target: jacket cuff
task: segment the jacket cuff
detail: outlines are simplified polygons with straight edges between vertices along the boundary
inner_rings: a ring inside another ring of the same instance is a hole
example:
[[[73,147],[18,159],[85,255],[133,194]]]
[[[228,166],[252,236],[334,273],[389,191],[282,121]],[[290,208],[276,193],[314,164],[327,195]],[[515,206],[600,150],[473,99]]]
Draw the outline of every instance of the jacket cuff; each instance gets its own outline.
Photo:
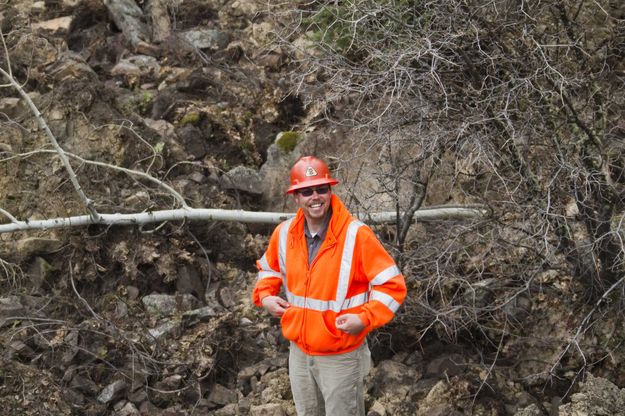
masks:
[[[362,312],[358,314],[359,317],[365,326],[365,328],[369,328],[370,326],[370,321],[366,313],[364,312]]]
[[[265,297],[270,296],[272,296],[271,290],[267,289],[265,289],[256,293],[255,292],[255,297],[254,301],[257,306],[262,307],[262,301]]]

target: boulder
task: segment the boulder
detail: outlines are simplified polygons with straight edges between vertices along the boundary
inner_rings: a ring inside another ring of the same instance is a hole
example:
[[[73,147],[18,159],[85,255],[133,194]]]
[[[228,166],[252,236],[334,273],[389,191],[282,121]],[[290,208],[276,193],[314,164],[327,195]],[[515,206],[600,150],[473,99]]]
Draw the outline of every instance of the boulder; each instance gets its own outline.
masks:
[[[53,34],[61,33],[62,32],[66,33],[71,25],[72,20],[72,16],[65,16],[41,22],[33,23],[31,26],[34,31],[38,31],[47,32]]]
[[[165,294],[151,294],[142,298],[142,301],[148,314],[156,316],[170,316],[176,313],[194,309],[201,305],[197,298],[190,294],[171,295]]]
[[[182,326],[180,322],[176,320],[166,321],[160,325],[155,328],[148,329],[148,332],[153,341],[157,341],[179,334],[181,331]]]
[[[545,415],[536,404],[531,404],[531,405],[523,409],[517,411],[514,415],[515,416],[543,416]]]
[[[200,308],[189,311],[184,312],[182,316],[182,322],[185,327],[190,327],[200,322],[207,322],[214,318],[218,316],[218,315],[213,308],[209,306],[204,307]]]
[[[216,407],[221,407],[229,404],[238,402],[238,395],[236,391],[227,388],[219,384],[215,384],[210,392],[208,396],[208,401]]]
[[[421,378],[421,374],[414,369],[400,362],[389,360],[383,360],[374,369],[372,381],[374,395],[382,395],[388,393],[394,396],[406,396],[409,391],[409,387]]]
[[[580,391],[571,396],[571,402],[559,407],[559,416],[590,416],[613,415],[621,415],[625,414],[625,389],[620,389],[608,380],[588,374],[585,381],[580,384]]]
[[[139,410],[138,410],[134,404],[130,402],[126,402],[123,406],[119,411],[114,414],[117,416],[139,416],[140,414]]]
[[[419,403],[419,407],[416,416],[460,416],[461,414],[455,409],[459,398],[469,396],[468,385],[466,381],[455,380],[451,383],[441,380],[432,388],[424,399]]]
[[[221,185],[224,189],[232,189],[247,192],[252,194],[261,195],[263,192],[263,180],[260,174],[256,170],[243,166],[237,166],[226,173],[222,176],[220,181]]]
[[[123,397],[125,391],[128,385],[122,380],[118,380],[106,386],[100,393],[97,398],[98,402],[105,404],[109,403]]]
[[[252,406],[250,409],[250,416],[286,416],[285,412],[281,405],[276,403],[269,403],[256,406]]]
[[[50,238],[28,237],[10,244],[0,246],[0,258],[8,259],[7,258],[16,260],[18,262],[39,254],[48,254],[60,250],[64,243],[58,239]]]
[[[220,50],[226,48],[230,42],[231,38],[229,34],[223,31],[208,29],[204,29],[202,30],[191,30],[181,33],[182,37],[190,44],[194,47],[200,49],[205,49]]]
[[[387,415],[385,407],[378,401],[375,401],[369,410],[367,414],[367,416],[385,416]]]
[[[111,70],[111,75],[116,76],[130,76],[150,78],[157,75],[160,69],[160,66],[158,62],[154,57],[145,55],[135,55],[120,60]]]

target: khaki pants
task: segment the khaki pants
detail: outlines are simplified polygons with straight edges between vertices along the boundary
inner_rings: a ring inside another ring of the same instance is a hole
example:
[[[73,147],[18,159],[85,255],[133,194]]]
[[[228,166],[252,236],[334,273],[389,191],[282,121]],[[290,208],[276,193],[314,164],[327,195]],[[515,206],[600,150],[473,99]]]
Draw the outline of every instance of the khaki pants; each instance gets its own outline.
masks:
[[[364,395],[364,379],[370,370],[371,362],[370,352],[366,342],[356,350],[343,354],[319,356],[307,355],[291,342],[289,358],[289,374],[292,392],[298,416],[365,416]]]

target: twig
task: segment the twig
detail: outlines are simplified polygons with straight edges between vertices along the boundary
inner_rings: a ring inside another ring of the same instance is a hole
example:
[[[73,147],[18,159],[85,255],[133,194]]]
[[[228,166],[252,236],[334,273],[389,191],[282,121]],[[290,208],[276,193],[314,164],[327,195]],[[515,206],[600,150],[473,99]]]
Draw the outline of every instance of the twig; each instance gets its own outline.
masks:
[[[139,171],[101,162],[89,160],[68,152],[65,152],[66,155],[79,161],[85,164],[103,167],[123,172],[129,175],[140,177],[152,182],[166,190],[174,197],[183,208],[190,208],[182,196],[175,190],[173,188],[162,181],[146,173]],[[15,155],[8,158],[0,159],[1,162],[13,159],[19,157],[27,157],[35,154],[44,153],[56,153],[52,150],[40,149],[29,152]]]
[[[0,209],[0,213],[4,215],[13,223],[17,223],[18,221],[16,218],[7,211],[1,208]]]
[[[583,318],[575,334],[561,353],[553,366],[551,367],[550,374],[554,374],[556,366],[559,364],[566,354],[571,348],[571,346],[575,345],[585,362],[584,355],[579,346],[579,337],[585,333],[590,326],[587,325],[593,315],[602,303],[604,302],[608,295],[625,281],[625,274],[609,288],[602,295],[595,303],[595,304],[588,314]]]
[[[69,175],[70,180],[83,203],[84,204],[93,220],[97,220],[99,215],[93,205],[93,201],[88,198],[83,191],[75,173],[63,149],[61,148],[42,115],[32,100],[11,74],[0,67],[0,72],[19,93],[26,102],[37,120],[40,126],[45,132],[49,140],[52,144],[56,151]]]

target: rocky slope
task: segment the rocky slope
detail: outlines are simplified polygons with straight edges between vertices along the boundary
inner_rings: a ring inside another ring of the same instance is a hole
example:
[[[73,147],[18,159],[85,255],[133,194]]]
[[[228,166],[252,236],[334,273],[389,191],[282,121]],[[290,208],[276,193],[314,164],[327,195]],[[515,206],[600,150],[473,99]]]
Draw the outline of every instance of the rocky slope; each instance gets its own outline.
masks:
[[[62,147],[70,153],[82,187],[100,212],[140,212],[177,206],[171,194],[140,176],[115,171],[116,165],[153,175],[179,191],[193,207],[280,211],[291,208],[281,194],[288,166],[299,154],[311,151],[331,158],[354,151],[352,135],[322,121],[319,108],[304,106],[289,78],[291,52],[271,42],[281,20],[264,2],[231,0],[127,1],[25,1],[0,6],[0,20],[8,51],[0,63],[13,74],[36,104]],[[167,223],[141,227],[93,227],[0,234],[0,342],[2,346],[0,373],[0,411],[7,415],[173,415],[192,414],[294,416],[286,369],[287,349],[277,323],[252,305],[249,295],[255,279],[254,260],[262,255],[271,225],[200,222],[188,224]],[[370,338],[375,366],[368,380],[367,406],[369,415],[542,415],[623,414],[623,393],[606,379],[589,377],[579,386],[573,358],[555,377],[548,372],[570,338],[573,303],[558,298],[575,293],[567,273],[549,270],[535,277],[547,289],[530,298],[521,293],[505,306],[505,314],[514,324],[504,336],[459,330],[453,335],[445,334],[446,326],[423,332],[411,306],[391,325]],[[85,210],[37,122],[13,88],[0,89],[2,173],[0,177],[0,207],[19,219],[40,219],[85,214]],[[604,360],[605,350],[584,338],[588,361],[602,361],[593,372],[623,386],[619,352]],[[623,333],[613,320],[607,319],[593,328],[593,336],[613,345]],[[497,296],[506,289],[494,279],[482,283],[470,297],[475,304]],[[428,202],[439,203],[449,200],[444,177]],[[418,303],[423,294],[416,279],[410,279],[411,302]],[[412,231],[423,239],[437,230],[421,223]],[[510,252],[499,263],[522,261],[523,253]],[[388,208],[389,202],[381,195],[373,205]],[[343,167],[346,177],[356,171]]]

